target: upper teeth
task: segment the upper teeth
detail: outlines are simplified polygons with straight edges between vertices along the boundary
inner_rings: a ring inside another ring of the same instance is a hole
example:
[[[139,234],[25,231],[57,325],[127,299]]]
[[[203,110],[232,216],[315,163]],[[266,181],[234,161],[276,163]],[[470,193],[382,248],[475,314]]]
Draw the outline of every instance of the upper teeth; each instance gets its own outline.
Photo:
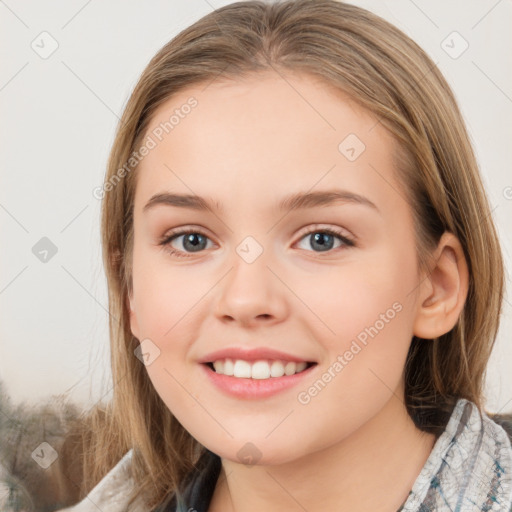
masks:
[[[228,359],[218,360],[213,363],[216,373],[231,376],[242,378],[267,379],[270,377],[281,377],[284,375],[292,375],[302,371],[307,367],[307,362],[288,362],[276,360],[259,360],[252,362],[236,359],[238,360]]]

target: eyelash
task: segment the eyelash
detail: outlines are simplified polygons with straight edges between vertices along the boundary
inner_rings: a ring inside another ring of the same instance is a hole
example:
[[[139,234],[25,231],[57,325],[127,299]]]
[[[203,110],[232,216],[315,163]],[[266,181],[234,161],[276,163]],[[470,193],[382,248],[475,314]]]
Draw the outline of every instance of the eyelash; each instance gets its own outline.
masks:
[[[181,230],[172,232],[170,234],[166,234],[161,240],[158,245],[162,246],[170,255],[180,258],[188,258],[193,256],[193,253],[186,253],[175,249],[170,246],[170,243],[181,236],[189,234],[198,234],[206,238],[210,238],[200,230],[192,228],[186,228]],[[316,233],[322,233],[334,236],[342,241],[345,247],[353,247],[356,245],[354,241],[347,237],[337,230],[332,228],[320,228],[316,227],[302,234],[299,241],[309,235]],[[332,253],[335,249],[329,249],[326,253]],[[342,245],[336,249],[343,249]],[[315,251],[307,251],[310,252],[317,252]]]

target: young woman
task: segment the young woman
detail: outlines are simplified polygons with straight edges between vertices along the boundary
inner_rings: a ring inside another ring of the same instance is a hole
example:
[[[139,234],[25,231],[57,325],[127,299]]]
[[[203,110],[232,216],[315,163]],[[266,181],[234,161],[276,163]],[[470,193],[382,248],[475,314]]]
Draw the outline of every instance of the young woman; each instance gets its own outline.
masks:
[[[332,0],[297,0],[270,4],[256,1],[233,3],[202,18],[163,47],[145,69],[126,106],[111,153],[104,187],[102,234],[110,303],[114,400],[104,412],[98,409],[94,440],[86,450],[84,490],[91,491],[71,510],[251,512],[257,510],[357,511],[508,510],[512,509],[512,449],[505,430],[484,412],[483,376],[497,332],[503,292],[503,264],[499,244],[471,145],[452,92],[436,66],[414,42],[392,25],[363,9]]]

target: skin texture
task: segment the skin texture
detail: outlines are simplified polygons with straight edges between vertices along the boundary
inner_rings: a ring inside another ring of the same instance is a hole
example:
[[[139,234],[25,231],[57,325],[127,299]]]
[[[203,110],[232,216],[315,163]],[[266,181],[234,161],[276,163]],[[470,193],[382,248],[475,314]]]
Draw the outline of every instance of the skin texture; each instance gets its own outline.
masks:
[[[223,467],[209,511],[238,512],[296,510],[394,511],[402,504],[431,451],[435,438],[418,430],[406,412],[403,400],[403,370],[412,335],[431,339],[454,327],[467,295],[467,268],[458,239],[445,233],[433,255],[435,266],[430,274],[423,276],[417,264],[412,213],[394,173],[393,153],[396,143],[374,117],[341,94],[311,76],[267,72],[235,81],[218,81],[184,90],[161,105],[149,125],[148,135],[193,95],[199,102],[139,164],[134,214],[133,292],[129,298],[132,332],[139,340],[150,339],[161,353],[146,369],[156,390],[177,419],[200,443],[221,456]],[[236,399],[217,391],[205,376],[197,360],[209,352],[227,347],[271,347],[319,364],[301,385],[260,401]],[[323,389],[306,404],[298,401],[298,392],[307,391],[366,328],[373,326],[393,306],[401,308]],[[295,211],[277,211],[277,202],[291,193],[335,189],[363,195],[378,208],[347,202]],[[203,212],[159,204],[143,213],[143,207],[153,195],[164,191],[199,195],[217,200],[224,211]],[[188,257],[179,258],[158,244],[172,229],[192,227],[207,237],[203,250],[194,253],[182,235],[171,242],[172,247]],[[356,244],[349,247],[336,238],[327,252],[317,249],[312,234],[335,228]],[[351,163],[337,146],[350,134],[356,134],[367,148]],[[264,251],[249,265],[235,250],[248,235],[253,237]],[[249,442],[258,448],[256,465],[244,465],[236,453]]]

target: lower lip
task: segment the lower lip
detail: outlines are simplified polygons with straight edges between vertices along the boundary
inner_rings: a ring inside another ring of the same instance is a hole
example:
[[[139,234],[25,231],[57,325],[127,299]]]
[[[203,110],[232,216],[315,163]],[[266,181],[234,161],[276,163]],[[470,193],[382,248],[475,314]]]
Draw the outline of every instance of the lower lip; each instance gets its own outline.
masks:
[[[206,364],[201,364],[207,376],[213,384],[228,395],[244,399],[257,399],[269,397],[291,388],[296,385],[302,380],[311,374],[311,372],[317,365],[315,364],[299,373],[290,376],[272,377],[264,379],[240,378],[218,374]]]

